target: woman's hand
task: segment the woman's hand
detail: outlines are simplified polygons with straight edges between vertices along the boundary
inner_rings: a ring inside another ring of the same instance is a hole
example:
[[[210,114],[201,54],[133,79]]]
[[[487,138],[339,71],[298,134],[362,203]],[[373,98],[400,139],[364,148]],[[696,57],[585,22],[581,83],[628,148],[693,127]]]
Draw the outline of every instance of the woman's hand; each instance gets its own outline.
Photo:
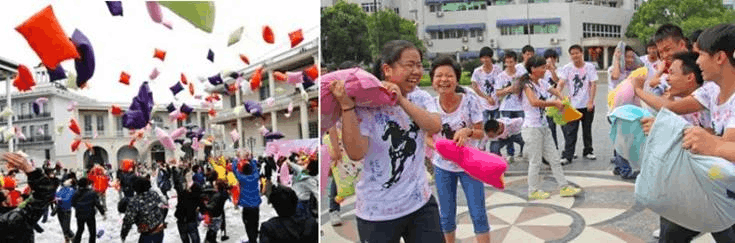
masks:
[[[348,96],[347,96],[344,85],[344,81],[342,80],[334,80],[330,85],[330,91],[333,95],[342,108],[343,109],[348,109],[354,107],[355,103],[353,99]]]
[[[453,140],[457,146],[464,146],[464,143],[470,139],[473,134],[473,129],[469,128],[462,128],[454,134]]]
[[[26,173],[26,174],[32,172],[34,169],[30,163],[22,156],[16,153],[3,153],[3,159],[8,162],[7,163],[8,170],[11,170],[12,168],[16,168]]]
[[[549,101],[554,104],[552,105],[557,108],[559,111],[563,111],[565,107],[562,101],[558,100]]]
[[[703,128],[697,126],[686,129],[684,132],[683,141],[682,145],[685,149],[689,149],[692,153],[710,156],[715,156],[719,157],[717,154],[717,149],[722,141],[716,136],[711,134]]]
[[[395,84],[390,82],[384,81],[382,81],[381,84],[384,88],[386,88],[389,92],[394,93],[399,97],[402,97],[402,93],[399,87]]]
[[[642,125],[643,131],[646,136],[649,134],[655,120],[655,118],[653,117],[645,117],[640,120],[640,121]]]

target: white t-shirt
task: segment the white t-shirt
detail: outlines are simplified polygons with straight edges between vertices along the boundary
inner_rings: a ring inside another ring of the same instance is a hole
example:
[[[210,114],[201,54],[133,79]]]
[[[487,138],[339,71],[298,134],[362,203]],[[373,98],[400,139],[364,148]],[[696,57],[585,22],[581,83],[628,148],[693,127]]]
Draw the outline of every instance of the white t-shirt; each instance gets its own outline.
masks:
[[[500,140],[501,139],[505,139],[513,135],[520,134],[521,132],[524,121],[524,119],[520,117],[516,118],[511,118],[501,117],[496,119],[498,122],[504,124],[504,129],[502,133],[494,138],[490,139],[492,141]]]
[[[515,74],[511,76],[505,71],[501,72],[501,73],[498,77],[496,84],[496,90],[503,89],[509,87],[514,83],[519,81],[517,79],[526,73],[525,68],[521,69],[516,68]],[[500,111],[520,111],[522,110],[520,98],[519,94],[510,93],[505,96],[502,100],[500,106]]]
[[[557,88],[557,86],[558,82],[556,82],[553,80],[552,71],[548,70],[546,70],[542,81],[543,82],[549,87],[549,89],[553,88]],[[559,99],[555,96],[551,95],[551,96],[550,100],[554,100]],[[557,71],[557,73],[557,78],[559,75]]]
[[[446,113],[441,107],[439,100],[439,96],[435,98],[437,106],[442,117],[442,129],[439,135],[442,138],[452,140],[456,132],[463,128],[471,128],[476,123],[481,123],[483,120],[482,111],[480,108],[480,97],[472,94],[463,95],[458,108],[454,112]],[[433,164],[444,170],[455,172],[465,171],[455,163],[445,159],[435,151],[432,157]],[[466,146],[477,147],[477,140],[473,139],[466,144]]]
[[[578,109],[587,108],[587,103],[590,98],[589,92],[591,83],[596,81],[598,78],[597,72],[594,65],[586,61],[581,69],[576,67],[570,62],[562,68],[559,78],[566,81],[566,85],[569,89],[570,100],[572,107]]]
[[[526,96],[524,91],[523,99],[522,100],[523,104],[524,118],[523,127],[544,127],[548,126],[545,111],[545,107],[536,107],[532,106],[529,100]],[[548,91],[549,89],[548,83],[540,79],[537,84],[531,82],[525,87],[530,87],[534,91],[534,95],[540,100],[545,101],[550,99],[551,95]]]
[[[369,221],[384,221],[398,218],[414,212],[427,203],[432,193],[426,176],[425,157],[425,131],[420,129],[417,125],[400,106],[386,106],[378,108],[367,108],[359,107],[355,108],[359,123],[361,135],[369,138],[369,146],[364,159],[362,173],[355,187],[357,201],[356,206],[356,216]],[[419,107],[433,113],[438,113],[438,108],[432,97],[425,91],[416,88],[407,95],[408,100]]]
[[[499,108],[499,102],[496,95],[496,91],[495,86],[497,77],[502,71],[499,65],[493,65],[493,69],[490,73],[486,73],[481,66],[477,68],[473,71],[471,79],[473,83],[477,83],[478,87],[484,94],[492,97],[496,102],[492,105],[489,104],[486,99],[482,99],[481,102],[482,108],[485,110],[495,110]]]
[[[709,111],[713,129],[716,135],[721,136],[723,135],[725,130],[731,128],[735,128],[735,94],[730,97],[722,104],[718,105],[718,98],[720,91],[719,86],[712,82],[706,82],[693,93],[693,97],[703,106]]]
[[[654,62],[653,63],[649,61],[648,56],[649,55],[645,55],[640,57],[639,58],[643,64],[647,67],[648,67],[653,68],[651,69],[656,70],[658,66],[659,65],[661,64],[661,60],[658,60],[658,59]]]
[[[520,63],[517,63],[515,67],[517,71],[518,70],[522,70],[522,71],[524,74],[528,72],[527,71],[525,67],[525,64],[522,62],[518,62]]]
[[[607,71],[608,77],[608,92],[610,92],[616,88],[618,84],[619,84],[627,78],[633,70],[627,70],[625,69],[621,70],[620,74],[618,78],[619,79],[613,79],[612,76],[612,71],[614,67],[610,66]]]

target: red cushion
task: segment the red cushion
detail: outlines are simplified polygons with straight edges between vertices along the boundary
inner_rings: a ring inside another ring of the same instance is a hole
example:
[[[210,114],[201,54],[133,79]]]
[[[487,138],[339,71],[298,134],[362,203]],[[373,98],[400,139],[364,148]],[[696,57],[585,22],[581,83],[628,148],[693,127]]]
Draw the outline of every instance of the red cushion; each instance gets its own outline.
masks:
[[[266,43],[273,44],[274,42],[274,34],[272,30],[269,26],[268,27],[267,25],[263,27],[263,38]]]
[[[288,34],[291,42],[291,46],[292,48],[296,46],[304,40],[302,31],[303,30],[299,29]]]
[[[13,85],[21,91],[30,91],[33,86],[35,86],[35,82],[34,81],[33,76],[30,71],[26,66],[21,64],[18,69],[18,74],[13,82]]]
[[[16,30],[23,35],[31,47],[36,53],[46,67],[56,67],[61,62],[68,59],[79,58],[79,53],[74,45],[65,34],[57,20],[53,12],[51,5],[37,13],[20,25],[16,27]]]

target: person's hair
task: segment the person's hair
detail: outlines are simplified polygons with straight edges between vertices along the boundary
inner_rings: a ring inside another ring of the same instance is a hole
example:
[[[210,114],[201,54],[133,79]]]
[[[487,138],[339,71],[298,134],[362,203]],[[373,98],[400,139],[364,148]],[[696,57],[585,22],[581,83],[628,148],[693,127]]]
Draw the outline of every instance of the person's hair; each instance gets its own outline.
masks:
[[[506,50],[504,53],[503,58],[503,60],[505,60],[509,58],[511,58],[517,61],[518,60],[518,56],[517,55],[514,51],[510,50]]]
[[[430,78],[432,83],[433,83],[433,79],[436,69],[439,67],[447,65],[451,67],[454,71],[457,82],[459,82],[459,81],[461,77],[461,68],[460,66],[452,57],[448,56],[441,56],[439,57],[433,61],[432,65],[431,70],[429,73]]]
[[[479,57],[481,58],[485,56],[489,56],[487,57],[492,58],[494,54],[493,50],[490,48],[486,46],[480,49],[480,53]]]
[[[624,51],[623,55],[629,51],[633,51],[637,56],[637,52],[630,46],[628,46],[626,45],[624,49],[625,49],[625,53]]]
[[[360,65],[356,62],[351,60],[348,60],[343,62],[338,66],[339,71],[340,70],[353,68],[358,66]]]
[[[700,87],[704,81],[702,75],[702,71],[696,63],[696,61],[699,55],[697,53],[689,52],[680,52],[673,55],[673,60],[682,60],[682,72],[685,74],[689,74],[694,73],[696,82]]]
[[[490,119],[486,121],[484,125],[484,131],[487,132],[496,132],[499,128],[500,126],[498,121],[494,119]]]
[[[686,40],[684,36],[683,32],[681,28],[675,25],[671,24],[664,24],[658,28],[653,37],[653,42],[658,43],[666,39],[671,38],[672,38],[673,41]]]
[[[527,52],[531,52],[535,53],[535,52],[534,48],[530,45],[525,45],[522,49],[521,54],[525,54]]]
[[[241,173],[245,175],[249,175],[253,173],[253,169],[249,161],[245,160],[240,161],[238,162],[243,164],[239,167]]]
[[[645,47],[646,47],[646,52],[647,50],[647,49],[652,47],[657,48],[656,42],[652,39],[648,41]]]
[[[143,193],[147,191],[151,188],[151,181],[143,177],[139,177],[139,176],[134,179],[133,186],[134,191],[139,194]]]
[[[521,92],[519,92],[519,96],[520,96],[524,95],[522,91],[525,86],[531,82],[531,78],[532,68],[538,67],[546,65],[546,60],[542,57],[537,55],[533,55],[535,56],[530,57],[525,66],[527,73],[522,76],[521,76],[520,80],[521,88]]]
[[[688,48],[691,52],[693,49],[693,44],[696,42],[703,31],[704,30],[699,29],[694,31],[689,35],[688,41],[689,39]]]
[[[317,160],[315,161],[310,161],[306,168],[308,170],[308,174],[311,176],[317,176],[319,172],[319,167],[318,165],[319,161]]]
[[[86,188],[89,184],[90,182],[88,178],[86,177],[82,177],[82,178],[78,180],[77,184],[79,188]]]
[[[298,200],[296,193],[290,188],[283,186],[277,185],[272,188],[271,193],[268,198],[269,203],[271,203],[276,211],[279,217],[290,217],[294,215],[296,211]]]
[[[583,53],[584,52],[581,46],[577,44],[570,46],[568,50],[568,54],[569,52],[571,55],[571,51],[574,49],[576,49]]]
[[[199,172],[200,166],[195,164],[195,165],[192,166],[192,170],[194,173]]]
[[[558,53],[555,50],[551,49],[547,49],[544,53],[544,58],[553,58],[558,59],[559,57]]]
[[[385,64],[392,65],[399,60],[401,56],[404,51],[409,49],[413,49],[419,52],[421,60],[423,59],[423,55],[421,51],[412,43],[408,41],[404,40],[392,40],[383,45],[380,58],[379,58],[374,67],[373,74],[380,79],[385,79],[385,77],[382,69],[382,65]]]
[[[731,24],[722,24],[708,29],[701,33],[697,41],[698,48],[711,56],[720,51],[725,52],[731,66],[735,66],[735,56],[732,54],[735,50],[735,26]]]
[[[216,190],[220,192],[225,191],[228,189],[228,184],[225,180],[221,179],[217,179],[215,183]]]

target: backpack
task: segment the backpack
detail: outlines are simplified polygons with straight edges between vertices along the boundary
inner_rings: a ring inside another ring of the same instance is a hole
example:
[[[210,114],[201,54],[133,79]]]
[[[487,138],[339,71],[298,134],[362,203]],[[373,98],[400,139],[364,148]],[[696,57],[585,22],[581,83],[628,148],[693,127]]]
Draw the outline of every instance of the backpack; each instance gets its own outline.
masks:
[[[72,206],[72,198],[75,193],[75,189],[71,187],[62,187],[56,194],[58,207],[64,210],[71,210]]]

